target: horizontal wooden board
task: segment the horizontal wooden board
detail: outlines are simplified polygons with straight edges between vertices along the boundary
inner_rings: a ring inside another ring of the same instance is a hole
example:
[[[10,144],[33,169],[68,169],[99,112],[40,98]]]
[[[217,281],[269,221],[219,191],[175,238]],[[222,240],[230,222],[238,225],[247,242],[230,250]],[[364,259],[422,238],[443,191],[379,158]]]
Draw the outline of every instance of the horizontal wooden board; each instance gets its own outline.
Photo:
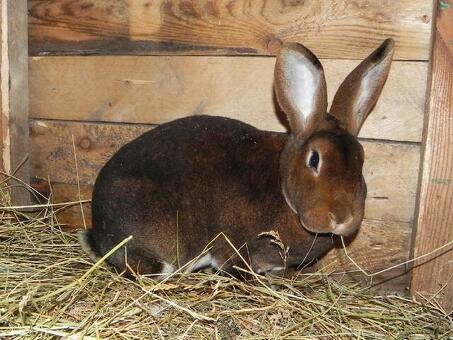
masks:
[[[207,0],[194,1],[182,0],[136,0],[132,1],[122,0],[29,0],[29,21],[30,53],[34,55],[63,54],[175,54],[220,55],[254,54],[273,55],[283,41],[297,41],[305,44],[323,58],[341,58],[354,59],[363,57],[367,52],[385,38],[392,37],[396,40],[396,58],[407,60],[427,60],[429,56],[429,42],[431,26],[432,1],[422,0],[377,1],[359,0],[355,1],[343,0],[276,0],[272,1],[258,0],[251,1]]]
[[[46,179],[35,177],[31,177],[31,185],[40,195],[34,195],[34,203],[39,204],[47,204],[49,196],[52,203],[56,203],[57,205],[49,207],[49,211],[52,210],[55,212],[55,217],[62,226],[66,226],[73,228],[91,227],[91,206],[90,202],[81,203],[82,201],[91,200],[93,185],[59,183],[55,182],[50,182]]]
[[[359,266],[371,273],[377,272],[408,260],[410,240],[412,231],[412,224],[410,223],[369,219],[365,219],[357,236],[347,246],[348,253]],[[373,277],[371,282],[369,277],[356,272],[357,268],[345,255],[341,243],[337,242],[337,246],[316,264],[315,268],[330,272],[334,271],[339,273],[348,271],[347,277],[364,282],[376,284],[392,279],[391,283],[384,288],[392,292],[397,291],[402,292],[405,288],[405,276],[394,281],[394,278],[405,274],[405,266],[401,266]],[[75,228],[91,227],[91,204],[83,204],[83,215],[81,205],[74,205],[63,208],[59,207],[54,208],[58,223]],[[81,192],[80,199],[91,199],[91,186],[87,185],[78,186],[74,184],[52,183],[51,188],[54,202],[71,202],[79,200],[79,187]],[[34,186],[42,193],[47,196],[51,190],[47,182],[39,180],[34,182]]]
[[[60,183],[77,184],[77,175],[74,157],[74,150],[77,156],[78,164],[78,174],[80,183],[92,185],[100,168],[120,146],[151,128],[151,126],[90,123],[32,120],[30,133],[32,144],[31,157],[32,175],[44,179],[49,176],[50,180]],[[369,218],[374,218],[408,222],[413,220],[413,215],[418,174],[420,149],[419,145],[369,141],[363,141],[366,154],[366,161],[364,167],[364,174],[368,184],[368,195],[365,216]],[[73,147],[72,135],[74,139],[75,148]]]
[[[228,57],[36,57],[30,59],[30,115],[34,118],[113,122],[124,122],[158,124],[189,115],[206,114],[225,116],[239,119],[266,130],[284,131],[282,113],[276,114],[272,85],[275,59],[259,57],[238,58]],[[427,62],[394,62],[390,74],[379,101],[363,127],[360,137],[405,141],[421,141],[427,72]],[[340,60],[323,60],[328,86],[328,94],[331,101],[337,88],[349,72],[357,65],[358,61]]]
[[[327,272],[335,271],[340,272],[344,271],[348,272],[347,277],[374,285],[391,280],[385,287],[388,293],[403,292],[407,287],[407,278],[405,275],[408,268],[404,265],[388,270],[389,268],[402,263],[409,259],[412,230],[412,223],[399,222],[371,219],[365,219],[358,234],[351,242],[347,244],[347,252],[349,256],[356,264],[353,263],[347,256],[340,242],[338,242],[337,246],[324,257],[316,264],[316,269],[322,269]],[[381,272],[379,275],[365,276],[355,264],[370,274]]]

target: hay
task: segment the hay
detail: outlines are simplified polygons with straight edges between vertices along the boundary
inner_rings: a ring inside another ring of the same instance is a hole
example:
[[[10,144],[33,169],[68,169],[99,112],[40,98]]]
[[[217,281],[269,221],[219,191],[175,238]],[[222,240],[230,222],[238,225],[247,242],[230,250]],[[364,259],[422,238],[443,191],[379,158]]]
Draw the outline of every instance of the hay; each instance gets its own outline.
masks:
[[[247,283],[210,273],[179,275],[166,282],[158,283],[147,277],[132,281],[111,272],[100,262],[95,267],[80,248],[75,233],[63,231],[57,221],[52,207],[48,206],[33,218],[27,217],[15,210],[0,215],[0,338],[52,338],[85,339],[114,337],[132,339],[185,337],[190,338],[352,338],[374,339],[379,338],[446,338],[453,335],[453,320],[436,303],[434,299],[421,297],[417,301],[397,296],[374,296],[368,290],[353,283],[341,283],[330,276],[317,273],[305,276],[297,281],[264,277]]]

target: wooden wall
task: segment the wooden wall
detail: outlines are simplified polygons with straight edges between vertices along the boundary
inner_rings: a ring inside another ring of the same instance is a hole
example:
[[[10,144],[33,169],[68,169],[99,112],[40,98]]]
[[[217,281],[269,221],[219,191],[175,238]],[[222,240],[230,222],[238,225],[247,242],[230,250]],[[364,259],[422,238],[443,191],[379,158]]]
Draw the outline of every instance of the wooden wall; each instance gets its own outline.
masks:
[[[323,58],[355,59],[366,55],[368,47],[376,45],[382,40],[390,36],[395,39],[399,48],[396,53],[396,59],[415,60],[426,60],[429,56],[429,40],[432,2],[425,0],[272,0],[112,0],[29,0],[30,26],[30,52],[34,55],[62,54],[71,55],[121,54],[136,55],[158,54],[165,55],[183,54],[204,55],[273,55],[281,42],[289,40],[301,41]]]
[[[369,270],[380,269],[408,259],[418,180],[431,26],[432,2],[424,0],[379,1],[317,0],[232,1],[210,0],[193,1],[97,0],[74,1],[64,0],[29,0],[30,77],[30,132],[32,148],[31,169],[35,186],[45,193],[51,191],[44,183],[50,178],[55,201],[75,201],[80,187],[81,199],[90,198],[91,188],[101,166],[120,146],[154,126],[180,117],[197,114],[221,115],[240,119],[264,129],[285,131],[285,121],[275,110],[272,88],[274,56],[282,41],[293,40],[304,43],[320,57],[325,68],[330,100],[340,83],[361,59],[377,47],[384,38],[393,37],[396,41],[395,61],[380,100],[360,134],[366,152],[365,175],[369,189],[363,230],[349,248],[356,261]],[[82,226],[80,208],[75,207],[66,211],[61,218],[70,224]],[[335,250],[323,262],[336,261],[344,268],[351,267],[339,250]],[[404,272],[404,267],[381,276],[384,280]],[[85,214],[89,221],[89,210],[87,205]],[[396,288],[404,289],[404,280]],[[75,167],[74,151],[78,161]]]

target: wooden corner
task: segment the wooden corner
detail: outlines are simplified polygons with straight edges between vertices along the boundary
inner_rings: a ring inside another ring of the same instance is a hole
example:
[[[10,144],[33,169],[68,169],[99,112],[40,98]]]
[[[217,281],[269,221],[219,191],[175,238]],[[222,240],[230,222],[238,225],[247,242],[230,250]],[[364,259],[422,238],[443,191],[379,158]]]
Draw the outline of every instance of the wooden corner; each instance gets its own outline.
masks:
[[[28,47],[27,24],[27,0],[0,0],[1,20],[1,80],[0,84],[1,100],[1,113],[0,125],[1,167],[2,175],[8,178],[7,184],[13,204],[25,205],[29,202],[30,195],[24,184],[29,184],[29,166],[27,161],[29,128],[28,123]]]
[[[435,294],[440,297],[441,303],[447,312],[453,310],[453,158],[453,0],[443,0],[436,2],[436,22],[434,26],[430,78],[428,83],[427,114],[425,125],[424,144],[424,152],[422,156],[422,167],[419,198],[419,205],[413,251],[413,256],[417,258],[439,248],[443,248],[429,256],[424,257],[416,261],[412,272],[411,293],[419,293]]]

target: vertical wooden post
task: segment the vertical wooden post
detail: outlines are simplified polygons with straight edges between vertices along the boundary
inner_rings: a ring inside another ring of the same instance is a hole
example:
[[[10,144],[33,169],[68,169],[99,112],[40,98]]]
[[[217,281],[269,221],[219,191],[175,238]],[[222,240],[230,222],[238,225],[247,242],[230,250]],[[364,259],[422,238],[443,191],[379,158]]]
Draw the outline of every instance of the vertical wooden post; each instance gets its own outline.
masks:
[[[442,0],[437,3],[436,16],[436,22],[434,27],[433,46],[427,106],[428,114],[425,124],[425,139],[420,191],[420,195],[416,233],[414,241],[413,255],[417,257],[427,253],[448,243],[453,240],[453,0]],[[413,270],[411,288],[412,293],[420,292],[427,293],[436,293],[440,291],[441,302],[447,311],[451,311],[453,307],[453,244],[439,252],[416,262]]]
[[[1,138],[0,142],[1,156],[1,170],[16,177],[25,183],[29,183],[29,174],[27,158],[28,146],[28,53],[27,0],[0,0],[1,6],[1,58],[0,62],[1,78],[0,84],[1,100],[1,111],[0,128]],[[9,180],[8,184],[10,188],[11,199],[14,204],[26,204],[29,200],[29,192],[15,180]]]

